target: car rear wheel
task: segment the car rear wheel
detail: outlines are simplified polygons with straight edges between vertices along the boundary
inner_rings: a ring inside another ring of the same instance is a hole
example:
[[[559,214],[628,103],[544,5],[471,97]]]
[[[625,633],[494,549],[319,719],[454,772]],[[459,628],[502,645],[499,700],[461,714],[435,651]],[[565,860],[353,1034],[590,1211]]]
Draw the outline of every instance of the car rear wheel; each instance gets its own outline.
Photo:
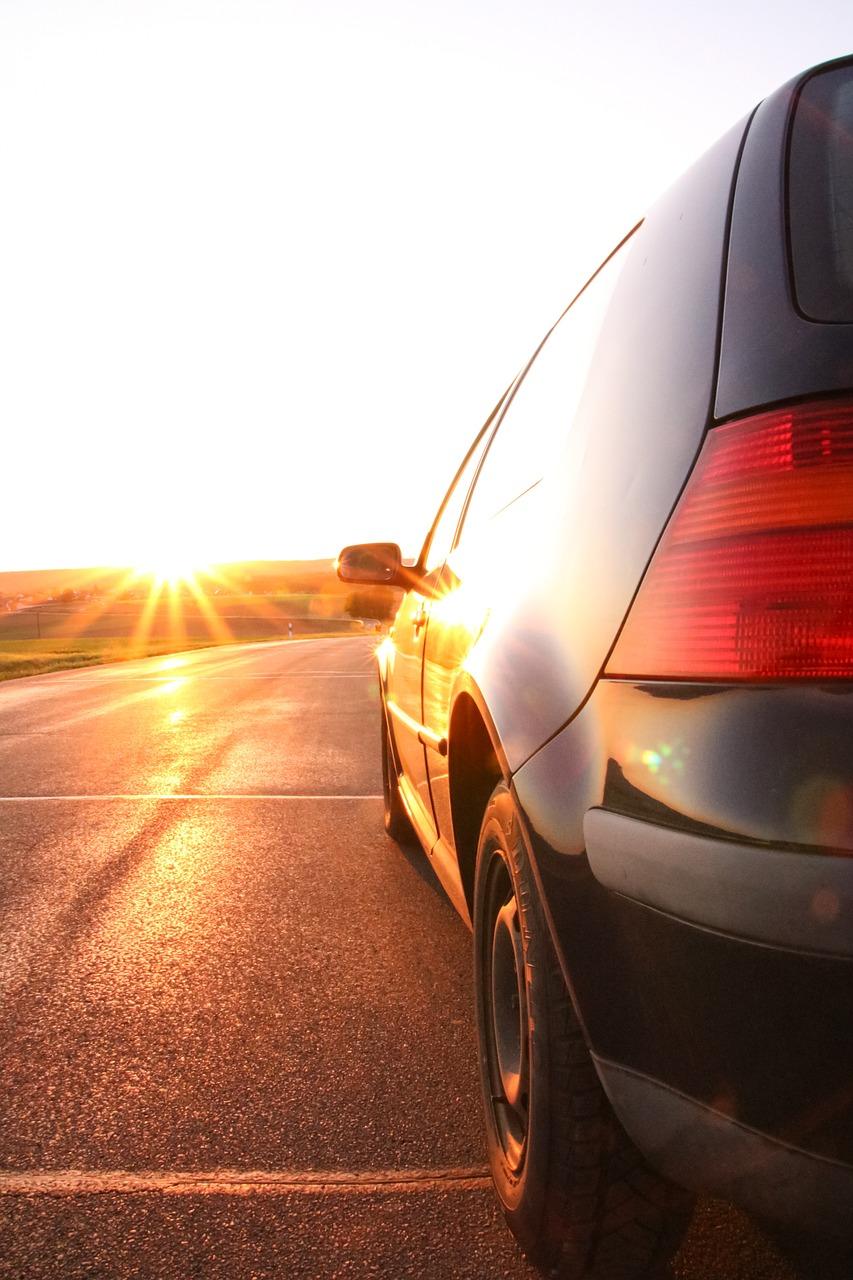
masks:
[[[477,858],[474,913],[475,965],[481,1082],[485,1107],[488,1151],[494,1181],[508,1224],[529,1257],[552,1276],[567,1280],[637,1280],[658,1275],[676,1247],[689,1219],[690,1197],[650,1170],[619,1125],[601,1088],[560,970],[541,907],[511,793],[502,783],[491,796],[482,824]]]
[[[381,723],[381,741],[384,817],[384,824],[387,835],[399,843],[409,843],[415,839],[414,830],[400,795],[397,770],[392,747],[385,713],[383,708]]]

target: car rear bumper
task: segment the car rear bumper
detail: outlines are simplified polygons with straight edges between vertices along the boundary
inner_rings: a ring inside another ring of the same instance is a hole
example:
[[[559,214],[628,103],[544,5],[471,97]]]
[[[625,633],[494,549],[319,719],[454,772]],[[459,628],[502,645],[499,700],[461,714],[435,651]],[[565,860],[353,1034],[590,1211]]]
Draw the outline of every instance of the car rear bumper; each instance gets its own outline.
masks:
[[[773,848],[731,839],[726,840],[645,821],[595,807],[586,813],[583,826],[588,859],[594,876],[604,887],[675,916],[747,940],[796,949],[853,957],[853,858]]]
[[[752,951],[782,950],[793,975],[797,974],[797,952],[843,957],[853,956],[853,859],[767,848],[680,831],[594,807],[584,819],[587,854],[593,875],[605,888],[698,929],[692,948],[714,963],[714,934],[725,933],[730,950],[740,942]],[[721,1087],[712,1107],[598,1054],[594,1056],[600,1077],[621,1123],[654,1164],[677,1182],[735,1201],[756,1213],[812,1231],[837,1235],[851,1231],[849,1207],[853,1202],[853,1168],[847,1161],[807,1149],[814,1136],[821,1142],[820,1111],[850,1129],[850,1091],[818,1088],[822,1070],[803,1063],[802,1094],[782,1129],[791,1139],[754,1129],[737,1118],[741,1086],[734,1065],[743,1055],[735,1054],[730,1073],[717,1069]],[[806,1004],[773,984],[765,989],[778,1014],[774,1027],[765,1027],[754,1063],[765,1074],[765,1088],[774,1090],[773,1055],[779,1063],[792,1054],[791,1035],[808,1046],[813,1018],[826,1018],[825,985],[817,981]],[[750,1038],[733,1015],[719,1032]],[[842,1006],[837,1049],[850,1043]],[[736,1009],[741,996],[735,985],[729,993]],[[705,1039],[706,1027],[695,1031],[697,1047]],[[807,965],[796,976],[807,980]],[[689,1026],[692,1011],[682,1008]],[[792,1021],[800,1013],[799,1029]]]
[[[558,906],[552,913],[555,934],[597,1069],[620,1121],[653,1165],[681,1184],[731,1200],[773,1221],[853,1240],[853,968],[849,933],[838,932],[849,908],[849,861],[783,853],[802,860],[802,879],[786,868],[784,892],[776,893],[771,861],[780,851],[748,850],[751,874],[723,890],[716,874],[738,850],[660,827],[641,833],[646,857],[625,865],[632,852],[629,840],[618,844],[634,820],[601,812],[588,825],[596,833],[571,892],[580,911],[572,918]],[[666,876],[670,858],[679,847],[700,864],[698,870]],[[792,920],[802,950],[777,944]],[[811,909],[816,901],[842,903],[837,912]],[[765,893],[759,895],[760,867],[765,869]],[[738,906],[725,916],[729,892]],[[659,858],[648,852],[660,834]]]
[[[614,687],[603,681],[580,715],[517,772],[514,782],[553,935],[601,1079],[625,1128],[654,1164],[685,1185],[726,1197],[774,1220],[849,1238],[853,1182],[853,859],[848,852],[850,819],[837,797],[850,789],[851,698],[818,690],[716,691]],[[832,833],[822,851],[814,836]]]
[[[853,1202],[853,1167],[809,1152],[750,1128],[659,1083],[596,1056],[595,1061],[601,1081],[624,1128],[656,1167],[679,1184],[736,1202],[762,1217],[822,1235],[842,1238],[851,1236],[850,1207]]]

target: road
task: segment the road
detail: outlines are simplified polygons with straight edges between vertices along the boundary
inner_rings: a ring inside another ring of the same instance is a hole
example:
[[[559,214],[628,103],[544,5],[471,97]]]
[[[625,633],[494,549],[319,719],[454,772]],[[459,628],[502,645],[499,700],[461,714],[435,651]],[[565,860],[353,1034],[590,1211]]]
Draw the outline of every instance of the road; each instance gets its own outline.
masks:
[[[21,1280],[148,1280],[349,1277],[533,1277],[503,1226],[485,1175],[476,1077],[468,934],[436,886],[423,856],[398,850],[382,833],[375,680],[368,639],[354,638],[233,647],[7,682],[0,692],[0,1277]],[[790,1280],[801,1275],[757,1227],[736,1211],[704,1201],[672,1273],[681,1280]]]

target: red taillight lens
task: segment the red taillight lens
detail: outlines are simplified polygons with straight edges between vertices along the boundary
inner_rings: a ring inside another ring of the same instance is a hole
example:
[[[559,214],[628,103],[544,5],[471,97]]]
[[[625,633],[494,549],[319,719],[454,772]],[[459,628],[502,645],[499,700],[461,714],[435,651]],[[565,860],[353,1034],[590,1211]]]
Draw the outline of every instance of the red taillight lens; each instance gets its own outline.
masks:
[[[608,665],[607,676],[638,678],[725,678],[730,679],[853,678],[853,406],[832,401],[774,411],[715,428],[709,433],[685,490],[650,565]]]

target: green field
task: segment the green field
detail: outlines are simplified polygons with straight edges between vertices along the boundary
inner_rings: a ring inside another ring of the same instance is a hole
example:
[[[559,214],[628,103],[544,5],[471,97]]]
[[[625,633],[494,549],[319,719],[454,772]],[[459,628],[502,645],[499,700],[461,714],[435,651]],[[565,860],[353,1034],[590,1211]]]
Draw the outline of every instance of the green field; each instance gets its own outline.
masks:
[[[217,641],[211,638],[174,640],[154,639],[141,643],[128,638],[75,638],[16,639],[0,636],[0,681],[61,670],[214,646],[218,643],[233,643],[232,640]],[[332,632],[308,632],[312,637],[327,634],[339,635],[362,630],[356,623],[347,628],[340,628]],[[253,637],[241,634],[239,642],[270,641],[269,632]]]

